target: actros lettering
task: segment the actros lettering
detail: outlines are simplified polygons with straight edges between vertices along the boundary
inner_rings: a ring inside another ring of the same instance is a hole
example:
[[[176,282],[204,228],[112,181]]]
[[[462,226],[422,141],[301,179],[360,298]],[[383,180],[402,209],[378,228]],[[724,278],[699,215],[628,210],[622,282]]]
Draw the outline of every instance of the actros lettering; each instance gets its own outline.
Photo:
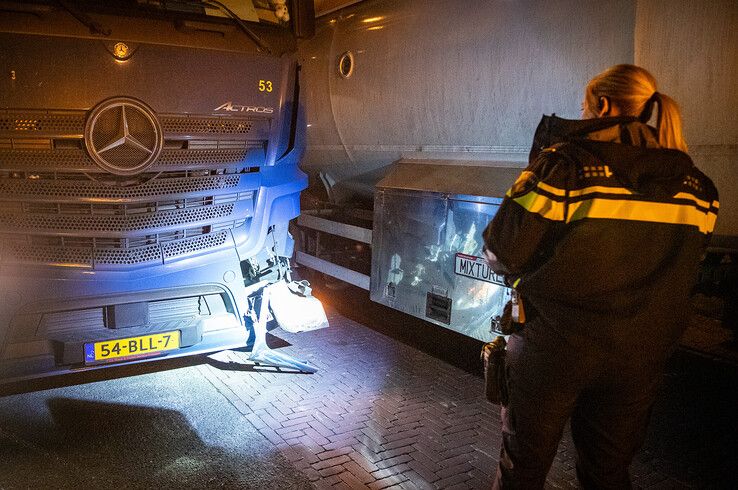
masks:
[[[274,109],[271,107],[251,106],[238,104],[235,104],[231,101],[227,101],[229,102],[224,103],[218,107],[213,110],[216,111],[241,112],[264,114],[270,114],[274,112]]]

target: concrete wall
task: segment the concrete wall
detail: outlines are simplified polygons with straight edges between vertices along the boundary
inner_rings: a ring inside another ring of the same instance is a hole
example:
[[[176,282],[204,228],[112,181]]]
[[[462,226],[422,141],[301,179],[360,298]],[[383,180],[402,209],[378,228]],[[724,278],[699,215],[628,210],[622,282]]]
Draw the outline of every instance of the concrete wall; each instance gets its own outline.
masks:
[[[659,84],[659,90],[673,97],[681,106],[684,122],[684,130],[690,153],[696,165],[714,180],[720,193],[721,208],[715,234],[738,235],[738,2],[731,0],[696,1],[692,0],[642,0],[637,3],[635,39],[635,63],[644,66],[653,73]]]

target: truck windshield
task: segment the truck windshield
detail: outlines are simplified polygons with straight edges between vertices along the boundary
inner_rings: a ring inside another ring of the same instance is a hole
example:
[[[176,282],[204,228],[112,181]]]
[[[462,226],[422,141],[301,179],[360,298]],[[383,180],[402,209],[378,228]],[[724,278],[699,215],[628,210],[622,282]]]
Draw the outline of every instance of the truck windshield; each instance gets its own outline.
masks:
[[[92,34],[107,36],[111,34],[111,30],[103,21],[96,19],[94,14],[106,14],[163,19],[174,22],[178,25],[190,22],[205,22],[234,24],[255,43],[260,51],[272,54],[272,47],[263,38],[265,31],[257,26],[269,26],[266,31],[278,31],[289,32],[290,22],[290,12],[284,0],[107,0],[103,2],[88,0],[31,0],[14,3],[18,7],[9,9],[34,12],[38,9],[61,8],[67,11],[80,22],[89,28]]]
[[[143,14],[167,12],[177,15],[194,16],[204,20],[216,20],[236,16],[239,20],[286,27],[289,25],[289,11],[285,1],[269,0],[133,0],[109,0],[105,2],[83,2],[103,8],[117,7],[129,9],[133,7]]]
[[[289,27],[290,13],[286,2],[281,0],[107,0],[103,2],[96,0],[27,0],[17,3],[26,5],[26,10],[34,5],[42,5],[61,6],[66,9],[82,14],[93,13],[143,16],[147,17],[220,22],[232,22],[234,17],[243,22],[284,27]]]

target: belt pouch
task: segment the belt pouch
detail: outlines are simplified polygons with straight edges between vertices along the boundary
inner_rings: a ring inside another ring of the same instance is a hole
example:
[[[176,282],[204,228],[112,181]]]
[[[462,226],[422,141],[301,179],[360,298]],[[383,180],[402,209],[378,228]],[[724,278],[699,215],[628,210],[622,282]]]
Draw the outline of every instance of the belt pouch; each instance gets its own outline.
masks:
[[[484,345],[481,353],[481,357],[484,366],[485,380],[485,395],[488,401],[494,404],[506,405],[508,401],[508,390],[505,371],[506,343],[504,337],[498,335],[495,340]]]

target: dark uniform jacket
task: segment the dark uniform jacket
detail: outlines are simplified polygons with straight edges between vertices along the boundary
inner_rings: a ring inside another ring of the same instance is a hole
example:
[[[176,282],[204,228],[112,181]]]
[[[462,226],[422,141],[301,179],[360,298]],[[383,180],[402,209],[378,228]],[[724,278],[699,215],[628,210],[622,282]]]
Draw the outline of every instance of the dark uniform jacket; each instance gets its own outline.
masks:
[[[529,321],[558,331],[573,343],[597,344],[615,349],[651,349],[658,358],[677,342],[689,319],[688,304],[698,273],[698,266],[715,223],[719,205],[717,191],[711,180],[695,167],[687,153],[659,147],[654,129],[633,118],[605,118],[573,121],[545,116],[537,129],[529,164],[509,191],[495,217],[484,231],[485,246],[498,258],[493,268],[519,291]]]

